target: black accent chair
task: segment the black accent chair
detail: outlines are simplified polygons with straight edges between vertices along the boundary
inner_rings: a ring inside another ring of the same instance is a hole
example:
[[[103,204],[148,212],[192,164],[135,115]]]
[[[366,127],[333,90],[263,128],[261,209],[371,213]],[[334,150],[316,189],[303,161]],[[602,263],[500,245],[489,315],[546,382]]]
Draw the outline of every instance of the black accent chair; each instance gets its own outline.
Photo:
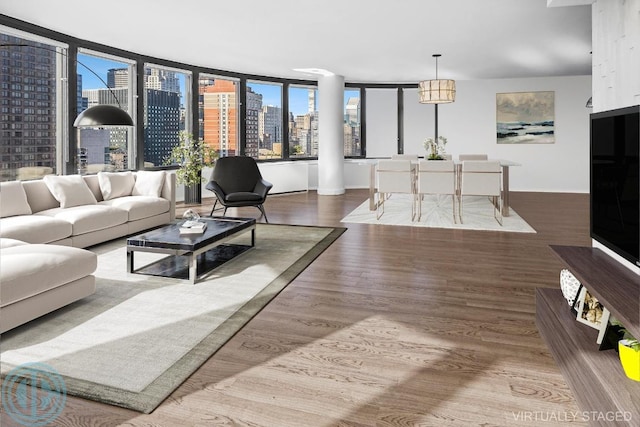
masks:
[[[220,157],[215,164],[210,182],[206,185],[206,189],[215,193],[216,199],[210,215],[211,217],[219,201],[224,208],[224,217],[228,207],[237,207],[254,206],[258,208],[268,224],[268,220],[263,205],[268,193],[273,185],[262,178],[261,174],[256,162],[252,157],[238,156]]]

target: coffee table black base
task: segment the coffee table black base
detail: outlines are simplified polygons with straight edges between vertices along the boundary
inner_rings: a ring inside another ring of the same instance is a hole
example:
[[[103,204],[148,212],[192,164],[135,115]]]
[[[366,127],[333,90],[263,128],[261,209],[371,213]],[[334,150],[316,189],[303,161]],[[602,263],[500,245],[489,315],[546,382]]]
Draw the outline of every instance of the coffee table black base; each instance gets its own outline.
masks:
[[[134,273],[178,279],[189,280],[189,257],[185,255],[171,255],[135,270]],[[222,244],[215,247],[197,256],[197,275],[198,277],[217,268],[242,253],[252,248],[252,246],[248,245]]]

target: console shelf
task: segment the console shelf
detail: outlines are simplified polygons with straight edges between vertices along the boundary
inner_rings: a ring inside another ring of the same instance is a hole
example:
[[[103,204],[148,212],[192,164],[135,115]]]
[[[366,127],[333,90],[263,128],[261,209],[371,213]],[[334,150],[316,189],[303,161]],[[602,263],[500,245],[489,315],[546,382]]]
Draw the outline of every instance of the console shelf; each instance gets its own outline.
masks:
[[[640,383],[628,379],[623,372],[617,353],[613,350],[599,351],[596,342],[598,331],[584,324],[577,322],[560,290],[537,288],[536,293],[536,325],[571,389],[581,410],[590,413],[588,419],[592,425],[637,426],[640,422]],[[598,249],[586,247],[560,246],[551,246],[552,250],[577,279],[635,336],[640,337],[640,278]]]

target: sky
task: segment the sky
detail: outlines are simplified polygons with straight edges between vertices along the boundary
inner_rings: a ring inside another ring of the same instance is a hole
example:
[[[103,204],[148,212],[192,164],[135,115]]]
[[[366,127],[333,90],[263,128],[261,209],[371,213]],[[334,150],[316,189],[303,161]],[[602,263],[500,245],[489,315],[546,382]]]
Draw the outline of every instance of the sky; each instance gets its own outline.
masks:
[[[82,75],[83,85],[83,89],[101,89],[106,87],[107,73],[110,68],[124,68],[128,64],[119,62],[88,55],[78,54],[78,72]],[[270,84],[256,83],[249,81],[248,86],[253,88],[254,92],[263,94],[263,105],[267,105],[282,106],[281,97],[282,86],[275,84]],[[293,112],[294,116],[307,114],[308,110],[308,90],[304,87],[298,87],[290,86],[289,110]],[[358,96],[358,90],[346,90],[344,100],[345,106],[349,98]],[[92,70],[102,78],[105,82],[104,84],[93,74],[82,65],[84,65]],[[184,91],[185,77],[178,74],[181,81],[181,86]],[[319,101],[316,98],[316,107]]]

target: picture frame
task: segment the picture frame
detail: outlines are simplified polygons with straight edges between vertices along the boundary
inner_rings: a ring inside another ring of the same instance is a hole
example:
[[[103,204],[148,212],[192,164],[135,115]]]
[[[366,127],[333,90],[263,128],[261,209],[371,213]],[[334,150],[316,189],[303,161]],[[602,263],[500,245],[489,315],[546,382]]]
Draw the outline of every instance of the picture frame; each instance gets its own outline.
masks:
[[[604,308],[600,302],[583,286],[577,299],[577,305],[578,303],[576,320],[591,327],[600,331],[602,324],[602,317],[604,312]]]
[[[613,349],[617,351],[618,347],[618,342],[622,339],[624,334],[622,330],[622,327],[617,324],[613,324],[617,322],[614,317],[609,314],[608,316],[608,320],[601,330],[598,336],[599,351]],[[604,309],[608,312],[608,310]]]
[[[574,316],[578,316],[578,311],[580,304],[580,298],[583,288],[583,286],[584,285],[580,284],[577,291],[575,297],[574,295],[573,303],[571,307],[571,310]]]
[[[555,144],[555,91],[538,91],[536,92],[520,92],[496,93],[496,138],[498,144]]]

